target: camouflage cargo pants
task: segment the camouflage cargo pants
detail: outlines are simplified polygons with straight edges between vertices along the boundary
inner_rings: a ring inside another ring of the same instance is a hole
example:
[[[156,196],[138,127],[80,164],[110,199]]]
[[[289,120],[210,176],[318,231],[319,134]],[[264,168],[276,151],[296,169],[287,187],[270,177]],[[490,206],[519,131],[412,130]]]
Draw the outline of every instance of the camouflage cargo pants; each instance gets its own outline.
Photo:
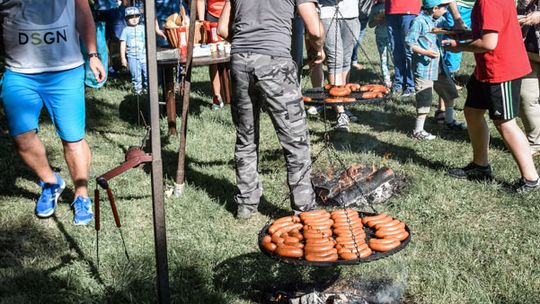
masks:
[[[291,194],[291,205],[294,210],[303,211],[313,208],[315,197],[311,182],[311,163],[307,123],[295,65],[290,58],[279,57],[250,53],[232,54],[231,61],[231,76],[233,91],[232,114],[237,134],[235,149],[236,176],[238,192],[235,198],[240,208],[246,208],[250,210],[256,209],[262,194],[262,189],[258,172],[259,125],[260,110],[263,105],[270,116],[280,143],[283,149],[286,162],[288,183]]]

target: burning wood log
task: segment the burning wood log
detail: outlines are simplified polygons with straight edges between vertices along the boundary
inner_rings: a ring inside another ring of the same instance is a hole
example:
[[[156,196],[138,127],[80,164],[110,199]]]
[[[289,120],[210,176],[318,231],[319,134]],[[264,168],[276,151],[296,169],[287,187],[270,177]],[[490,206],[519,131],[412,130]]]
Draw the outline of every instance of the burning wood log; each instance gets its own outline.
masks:
[[[367,197],[372,193],[396,177],[392,169],[388,167],[382,167],[378,169],[374,166],[364,166],[357,164],[353,164],[344,171],[338,177],[330,178],[334,175],[326,174],[313,177],[313,182],[315,190],[320,199],[325,203],[331,202],[343,206],[348,206],[357,203],[358,201],[367,202]]]

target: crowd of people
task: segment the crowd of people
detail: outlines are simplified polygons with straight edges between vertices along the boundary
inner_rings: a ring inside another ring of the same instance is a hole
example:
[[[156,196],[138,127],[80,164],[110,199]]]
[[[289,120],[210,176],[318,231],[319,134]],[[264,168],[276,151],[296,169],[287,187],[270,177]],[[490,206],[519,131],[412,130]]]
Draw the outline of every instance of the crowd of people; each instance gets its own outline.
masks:
[[[437,137],[424,128],[433,103],[433,90],[438,94],[436,118],[450,130],[468,131],[472,147],[472,161],[466,166],[449,170],[450,176],[478,180],[492,179],[492,173],[488,155],[489,129],[484,116],[486,111],[512,153],[522,175],[513,188],[517,192],[540,191],[540,180],[532,158],[540,153],[539,57],[540,33],[540,8],[537,0],[519,0],[517,4],[512,0],[262,0],[197,0],[197,19],[218,23],[218,33],[231,42],[232,117],[237,133],[234,156],[238,191],[234,198],[238,205],[237,218],[246,219],[256,213],[262,192],[258,171],[259,119],[262,106],[270,116],[285,156],[292,209],[296,212],[311,210],[315,205],[315,195],[312,189],[310,147],[306,113],[316,113],[318,109],[305,109],[299,82],[299,74],[304,65],[303,48],[305,44],[313,87],[321,87],[326,83],[337,86],[345,85],[354,71],[363,68],[360,62],[363,35],[368,27],[374,28],[380,63],[380,81],[390,88],[394,98],[415,97],[417,118],[410,136],[419,140],[432,140]],[[143,1],[119,1],[95,0],[94,13],[86,0],[67,0],[64,7],[52,4],[53,0],[30,4],[19,0],[0,0],[0,20],[6,70],[0,95],[11,135],[21,160],[37,174],[42,191],[35,208],[37,217],[49,217],[54,213],[58,199],[67,182],[50,168],[44,146],[38,136],[38,118],[43,105],[47,108],[63,145],[65,159],[75,188],[73,201],[74,223],[84,225],[92,220],[92,204],[88,194],[88,172],[91,155],[85,139],[84,79],[83,63],[86,59],[96,80],[104,81],[106,73],[115,73],[113,62],[106,71],[97,52],[95,22],[105,22],[109,51],[118,49],[121,65],[129,68],[135,94],[142,94],[146,85],[146,58]],[[459,90],[454,76],[459,71],[462,51],[474,53],[476,67],[466,86],[467,94],[464,110],[466,124],[456,120],[454,106]],[[170,0],[156,0],[156,34],[160,45],[167,43],[161,29],[167,17],[187,3]],[[350,122],[357,120],[344,106],[336,106],[337,130],[348,131]],[[210,66],[214,110],[223,107],[216,67]],[[454,33],[437,34],[433,28],[454,29]],[[523,120],[524,133],[515,120],[518,116]],[[88,52],[82,55],[79,38]]]

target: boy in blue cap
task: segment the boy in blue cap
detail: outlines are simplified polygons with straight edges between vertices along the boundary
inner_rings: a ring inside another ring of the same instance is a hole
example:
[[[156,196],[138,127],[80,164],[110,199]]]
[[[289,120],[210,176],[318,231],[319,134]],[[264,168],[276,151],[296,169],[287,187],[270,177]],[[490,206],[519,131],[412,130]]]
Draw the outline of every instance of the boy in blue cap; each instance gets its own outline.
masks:
[[[125,9],[125,17],[127,25],[123,30],[120,39],[120,54],[122,66],[126,67],[129,66],[134,92],[138,95],[142,94],[143,88],[143,76],[144,78],[144,87],[147,88],[147,75],[146,52],[145,30],[144,26],[139,24],[141,15],[140,11],[137,7],[131,6]]]
[[[424,130],[424,124],[432,103],[433,89],[445,100],[446,108],[446,114],[445,121],[448,128],[454,130],[462,130],[466,129],[465,124],[456,122],[454,118],[454,100],[459,96],[455,85],[451,79],[450,74],[447,67],[442,60],[442,42],[441,38],[431,31],[433,28],[448,27],[448,23],[443,16],[446,12],[446,8],[452,0],[423,0],[422,9],[421,13],[414,19],[405,40],[406,44],[410,47],[413,53],[413,66],[415,82],[417,115],[413,137],[420,140],[432,140],[437,137]]]

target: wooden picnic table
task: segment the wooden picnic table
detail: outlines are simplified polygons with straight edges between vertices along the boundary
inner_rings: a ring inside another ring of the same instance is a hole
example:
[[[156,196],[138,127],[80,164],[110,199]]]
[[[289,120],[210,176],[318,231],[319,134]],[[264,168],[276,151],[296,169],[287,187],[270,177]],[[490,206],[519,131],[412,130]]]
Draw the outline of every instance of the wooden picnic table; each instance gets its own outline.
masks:
[[[157,55],[157,59],[158,65],[162,68],[164,85],[163,86],[163,95],[165,99],[168,125],[170,135],[177,135],[176,122],[176,96],[174,70],[176,67],[185,66],[186,60],[186,55],[181,52],[179,48],[158,48]],[[229,67],[230,55],[216,52],[211,54],[211,56],[194,57],[192,60],[192,67],[203,66],[208,66],[216,63],[218,70],[218,74],[221,84],[221,90],[220,94],[225,104],[230,104],[231,97],[230,86],[230,71]],[[187,94],[189,97],[190,91],[189,87],[181,86],[184,92],[178,92],[182,95]]]

